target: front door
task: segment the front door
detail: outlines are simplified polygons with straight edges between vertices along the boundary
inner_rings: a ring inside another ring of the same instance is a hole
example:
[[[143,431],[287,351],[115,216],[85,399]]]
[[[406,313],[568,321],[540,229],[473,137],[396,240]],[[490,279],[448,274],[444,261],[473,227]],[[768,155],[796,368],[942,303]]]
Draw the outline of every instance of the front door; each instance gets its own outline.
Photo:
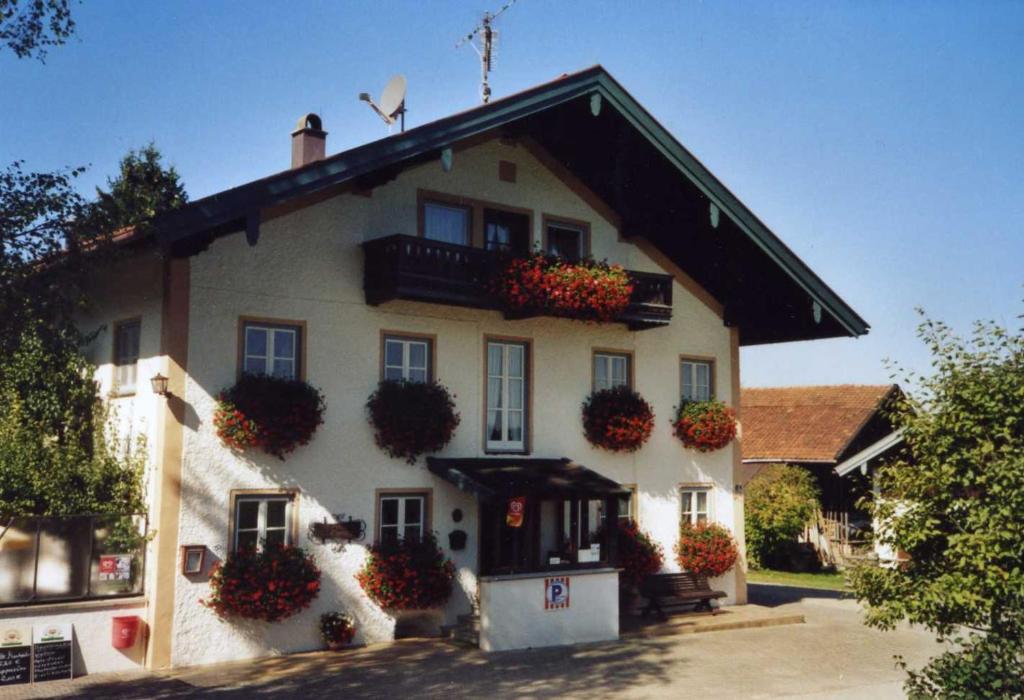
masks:
[[[484,229],[485,247],[489,250],[493,250],[518,256],[525,255],[529,252],[530,244],[529,217],[525,215],[501,210],[485,208],[484,213]]]

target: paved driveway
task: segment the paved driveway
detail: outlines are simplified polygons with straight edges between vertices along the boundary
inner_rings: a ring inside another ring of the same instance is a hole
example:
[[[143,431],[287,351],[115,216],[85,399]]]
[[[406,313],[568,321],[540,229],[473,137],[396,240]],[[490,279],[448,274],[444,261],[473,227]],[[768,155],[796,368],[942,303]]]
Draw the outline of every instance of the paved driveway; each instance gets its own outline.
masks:
[[[857,605],[826,592],[751,585],[751,601],[805,614],[806,624],[651,638],[629,638],[617,643],[486,655],[435,641],[409,641],[337,654],[309,654],[192,670],[164,676],[127,678],[114,682],[96,677],[41,687],[37,696],[144,698],[169,699],[196,696],[227,699],[256,698],[399,698],[403,697],[498,698],[519,696],[573,698],[617,697],[632,698],[694,697],[739,698],[899,698],[902,673],[894,666],[893,654],[903,654],[911,664],[920,664],[937,649],[927,634],[906,628],[885,634],[862,627]]]

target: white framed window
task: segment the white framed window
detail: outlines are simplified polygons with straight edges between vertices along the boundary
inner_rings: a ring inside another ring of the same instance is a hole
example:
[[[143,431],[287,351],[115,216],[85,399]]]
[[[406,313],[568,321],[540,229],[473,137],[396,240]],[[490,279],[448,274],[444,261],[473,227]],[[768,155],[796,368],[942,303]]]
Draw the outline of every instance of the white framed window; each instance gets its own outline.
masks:
[[[391,335],[384,335],[383,378],[387,380],[407,380],[419,382],[426,382],[431,380],[432,352],[432,343],[429,339]]]
[[[427,519],[428,506],[427,493],[393,494],[379,494],[378,509],[378,526],[377,537],[379,543],[395,542],[400,539],[411,540],[421,540],[428,528]]]
[[[429,201],[423,203],[423,229],[424,237],[433,240],[462,245],[470,245],[471,219],[471,209],[466,207]]]
[[[115,372],[114,381],[114,388],[117,393],[134,393],[136,389],[137,377],[137,367],[140,351],[141,320],[136,319],[116,323],[114,327],[113,339]]]
[[[263,323],[256,321],[244,321],[243,326],[243,372],[248,374],[267,375],[288,379],[296,379],[301,377],[301,361],[302,327],[298,325]]]
[[[631,380],[630,362],[631,357],[627,354],[595,352],[593,358],[593,391],[599,391],[620,386],[630,386]]]
[[[682,399],[686,401],[703,401],[710,400],[713,394],[712,387],[712,363],[708,361],[681,359],[681,379],[680,394]]]
[[[549,222],[546,227],[546,253],[570,260],[579,260],[586,256],[586,230],[584,226],[560,222]]]
[[[682,487],[680,491],[681,521],[693,525],[710,520],[710,487]]]
[[[252,549],[260,551],[267,547],[288,545],[293,543],[292,522],[293,494],[247,494],[236,496],[234,504],[234,529],[232,543],[233,551]]]
[[[497,451],[525,451],[526,443],[527,395],[527,344],[519,342],[487,341],[486,430],[486,449]]]

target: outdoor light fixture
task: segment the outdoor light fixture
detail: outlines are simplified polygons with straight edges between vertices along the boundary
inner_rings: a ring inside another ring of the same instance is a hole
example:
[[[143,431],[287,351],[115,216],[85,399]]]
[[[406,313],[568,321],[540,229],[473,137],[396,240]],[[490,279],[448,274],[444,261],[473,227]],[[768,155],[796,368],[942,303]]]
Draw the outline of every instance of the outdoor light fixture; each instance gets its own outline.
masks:
[[[153,393],[162,396],[166,397],[170,395],[168,388],[168,377],[158,373],[150,379]]]

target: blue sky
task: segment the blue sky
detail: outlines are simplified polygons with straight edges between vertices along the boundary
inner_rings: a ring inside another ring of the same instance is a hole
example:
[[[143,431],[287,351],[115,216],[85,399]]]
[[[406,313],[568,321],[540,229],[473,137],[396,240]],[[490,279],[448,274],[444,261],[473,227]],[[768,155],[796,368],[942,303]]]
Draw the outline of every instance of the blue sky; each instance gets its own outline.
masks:
[[[743,384],[764,385],[889,381],[883,357],[926,371],[928,358],[914,336],[917,306],[965,331],[975,318],[989,318],[1018,328],[1024,288],[1024,3],[870,2],[584,2],[521,0],[497,21],[501,33],[492,84],[495,98],[600,62],[873,326],[868,337],[744,349]],[[89,163],[83,190],[103,181],[126,151],[153,139],[182,175],[193,199],[286,168],[289,160],[289,131],[300,114],[317,110],[324,118],[331,153],[386,135],[384,126],[355,97],[361,90],[377,93],[392,73],[409,76],[409,126],[478,104],[479,65],[471,48],[454,49],[454,43],[500,0],[465,2],[102,2],[75,5],[78,33],[68,46],[52,49],[45,65],[0,53],[0,163],[23,158],[36,171]]]

